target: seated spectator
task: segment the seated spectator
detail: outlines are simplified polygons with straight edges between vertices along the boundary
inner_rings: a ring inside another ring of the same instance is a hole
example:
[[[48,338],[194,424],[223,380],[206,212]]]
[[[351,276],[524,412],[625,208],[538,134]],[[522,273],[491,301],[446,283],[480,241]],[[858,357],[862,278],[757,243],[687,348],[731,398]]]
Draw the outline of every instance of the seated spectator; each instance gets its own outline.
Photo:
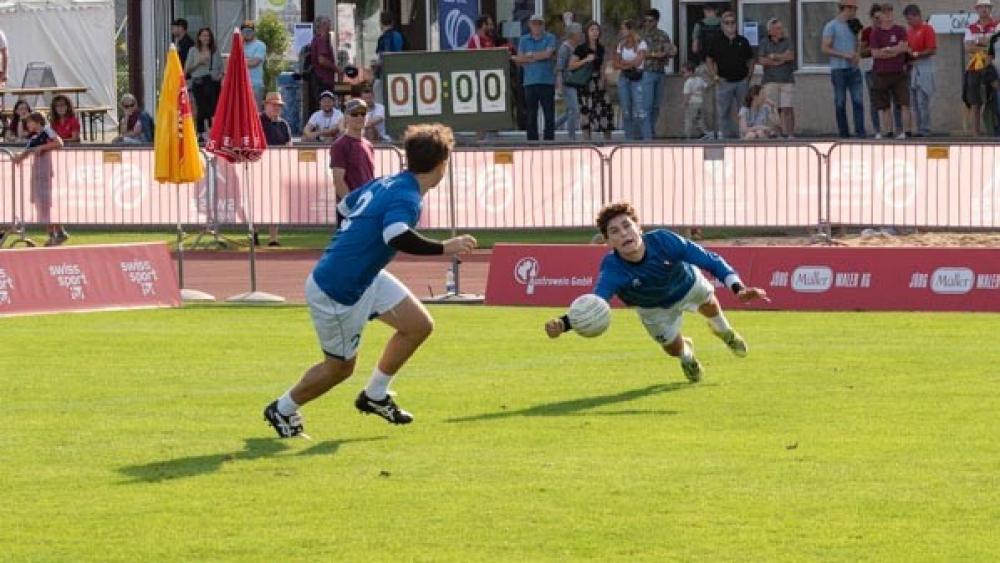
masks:
[[[17,143],[26,142],[30,138],[31,134],[27,126],[27,118],[32,112],[30,105],[25,100],[21,99],[15,103],[12,116],[5,133],[5,140],[8,142]]]
[[[302,139],[306,141],[319,142],[331,142],[339,135],[340,127],[344,115],[335,107],[335,95],[329,91],[324,91],[320,96],[320,109],[311,115],[303,131]]]
[[[271,92],[266,94],[264,102],[264,111],[259,115],[268,147],[292,146],[292,136],[290,126],[281,115],[284,104],[281,94],[277,92]],[[274,225],[269,225],[269,241],[268,246],[274,247],[281,246],[278,237],[278,227]],[[255,244],[258,244],[258,238],[255,232],[254,238]]]
[[[765,139],[774,137],[778,134],[775,125],[773,106],[764,94],[762,86],[758,85],[752,85],[749,90],[744,101],[744,105],[739,112],[739,125],[741,137],[745,139]]]
[[[114,139],[112,143],[135,144],[144,144],[153,142],[154,135],[152,118],[149,114],[139,108],[137,100],[132,94],[127,93],[122,96],[120,105],[123,112],[119,124],[120,135]]]
[[[51,182],[53,174],[50,152],[63,147],[63,142],[51,127],[47,126],[46,118],[40,112],[32,112],[25,120],[31,136],[27,143],[25,150],[14,157],[13,162],[18,166],[29,157],[34,156],[31,169],[30,190],[30,201],[36,207],[37,222],[46,223],[49,239],[44,246],[57,246],[68,240],[69,236],[61,225],[49,223],[52,203]]]
[[[370,87],[366,87],[362,91],[361,99],[364,101],[368,109],[367,118],[364,128],[364,137],[374,143],[383,142],[392,143],[392,138],[386,133],[385,122],[385,109],[384,105],[375,102],[374,93]]]
[[[51,127],[64,143],[79,143],[81,140],[81,123],[75,114],[74,109],[70,100],[67,96],[59,94],[53,97],[51,104],[50,111]]]

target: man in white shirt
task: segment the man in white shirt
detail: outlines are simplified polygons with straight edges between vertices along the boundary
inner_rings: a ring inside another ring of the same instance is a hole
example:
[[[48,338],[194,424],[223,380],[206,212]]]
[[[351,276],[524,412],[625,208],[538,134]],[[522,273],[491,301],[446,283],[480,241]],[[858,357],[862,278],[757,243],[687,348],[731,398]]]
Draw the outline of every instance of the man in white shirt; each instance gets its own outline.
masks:
[[[362,92],[362,98],[369,109],[366,122],[364,128],[364,137],[374,143],[383,142],[392,142],[392,138],[386,133],[386,122],[385,109],[384,105],[375,102],[373,91],[369,88],[365,88]]]
[[[331,142],[339,135],[343,114],[335,106],[335,95],[329,91],[325,91],[320,94],[320,109],[311,115],[303,131],[302,140],[316,142]]]

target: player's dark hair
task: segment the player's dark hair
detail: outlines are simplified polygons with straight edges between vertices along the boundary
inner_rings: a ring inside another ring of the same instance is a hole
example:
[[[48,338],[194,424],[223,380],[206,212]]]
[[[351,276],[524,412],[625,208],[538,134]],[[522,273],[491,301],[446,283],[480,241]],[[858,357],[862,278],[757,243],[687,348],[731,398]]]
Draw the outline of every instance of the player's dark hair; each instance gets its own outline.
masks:
[[[403,140],[408,170],[414,173],[426,173],[432,171],[441,163],[448,159],[455,143],[453,132],[451,127],[438,123],[410,125],[405,132]]]
[[[638,217],[635,209],[629,202],[620,202],[618,203],[612,203],[607,205],[601,209],[596,218],[597,225],[602,236],[607,237],[607,231],[608,223],[613,219],[621,215],[628,215],[634,222],[638,223]]]

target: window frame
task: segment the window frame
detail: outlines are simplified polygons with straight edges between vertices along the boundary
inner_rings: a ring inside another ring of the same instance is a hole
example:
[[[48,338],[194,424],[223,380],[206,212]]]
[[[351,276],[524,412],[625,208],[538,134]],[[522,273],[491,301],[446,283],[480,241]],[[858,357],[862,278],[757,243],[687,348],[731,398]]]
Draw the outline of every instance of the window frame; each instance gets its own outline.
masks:
[[[796,48],[797,70],[804,73],[821,74],[829,74],[831,71],[829,60],[824,63],[809,63],[804,60],[805,51],[803,47],[804,43],[803,39],[805,34],[797,33],[803,26],[801,21],[805,10],[802,9],[802,4],[830,4],[829,0],[796,0],[795,5],[798,9],[795,14],[796,24]],[[820,45],[822,42],[822,28],[819,31],[819,37]]]

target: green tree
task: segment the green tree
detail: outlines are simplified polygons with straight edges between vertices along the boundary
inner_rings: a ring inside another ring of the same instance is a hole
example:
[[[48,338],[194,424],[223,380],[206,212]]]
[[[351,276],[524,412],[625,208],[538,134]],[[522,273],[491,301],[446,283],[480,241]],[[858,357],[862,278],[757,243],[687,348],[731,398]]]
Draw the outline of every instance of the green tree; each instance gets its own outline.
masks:
[[[284,57],[291,45],[291,39],[283,21],[273,12],[264,12],[256,23],[256,35],[267,47],[267,55],[264,67],[264,82],[266,91],[276,91],[276,79],[279,74],[287,69],[288,63]]]

